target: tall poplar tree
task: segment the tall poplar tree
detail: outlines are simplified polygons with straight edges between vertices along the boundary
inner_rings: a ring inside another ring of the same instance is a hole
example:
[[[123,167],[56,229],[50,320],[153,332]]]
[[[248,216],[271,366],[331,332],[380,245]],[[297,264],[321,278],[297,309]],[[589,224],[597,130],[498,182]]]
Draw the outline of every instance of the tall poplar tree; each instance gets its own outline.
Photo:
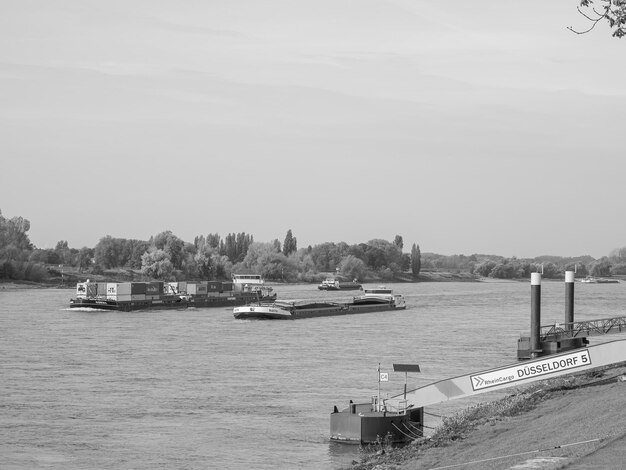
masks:
[[[289,256],[292,252],[293,253],[297,251],[297,239],[292,235],[292,231],[293,230],[289,229],[284,240],[283,247],[282,251],[285,256]]]
[[[413,276],[416,280],[419,276],[421,265],[421,254],[420,250],[419,245],[413,244],[411,252],[411,268]]]

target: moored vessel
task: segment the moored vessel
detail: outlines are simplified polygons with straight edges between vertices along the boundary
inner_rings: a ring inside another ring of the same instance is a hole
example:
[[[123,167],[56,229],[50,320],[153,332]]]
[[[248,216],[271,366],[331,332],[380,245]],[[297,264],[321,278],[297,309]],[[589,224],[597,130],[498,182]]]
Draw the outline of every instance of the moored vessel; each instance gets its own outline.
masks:
[[[362,285],[357,282],[356,279],[352,281],[344,281],[333,278],[327,278],[318,285],[318,289],[321,290],[335,291],[340,290],[357,290],[362,289]]]
[[[76,284],[76,297],[70,300],[70,308],[82,308],[104,310],[130,311],[148,309],[178,309],[192,307],[223,307],[243,305],[253,302],[268,302],[276,299],[276,295],[271,287],[265,286],[261,276],[253,275],[238,275],[234,274],[232,282],[210,281],[188,281],[166,282],[159,281],[143,282],[86,282]]]
[[[233,308],[233,314],[236,319],[294,319],[354,314],[406,309],[406,302],[402,295],[394,294],[392,290],[384,287],[373,289],[365,289],[363,295],[354,297],[351,302],[326,302],[313,300],[309,301],[286,301],[260,302]]]
[[[619,283],[619,279],[599,278],[591,276],[587,276],[586,278],[580,280],[581,283],[585,283],[604,284],[614,284]]]

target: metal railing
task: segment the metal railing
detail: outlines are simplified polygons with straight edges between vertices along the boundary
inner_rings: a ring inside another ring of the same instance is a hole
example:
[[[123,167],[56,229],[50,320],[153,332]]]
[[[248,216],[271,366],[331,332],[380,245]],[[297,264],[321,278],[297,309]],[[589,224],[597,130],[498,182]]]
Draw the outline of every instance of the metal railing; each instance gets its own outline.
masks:
[[[541,326],[540,337],[541,341],[559,341],[563,339],[570,339],[614,333],[626,332],[626,316],[619,317],[568,323],[556,323],[552,325]]]

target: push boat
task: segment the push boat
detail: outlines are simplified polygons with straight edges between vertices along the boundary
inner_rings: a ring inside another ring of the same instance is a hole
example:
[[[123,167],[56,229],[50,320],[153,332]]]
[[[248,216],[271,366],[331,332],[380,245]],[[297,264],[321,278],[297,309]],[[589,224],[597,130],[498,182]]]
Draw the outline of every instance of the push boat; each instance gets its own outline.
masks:
[[[580,280],[581,283],[585,283],[604,284],[614,284],[619,283],[619,280],[615,279],[601,278],[597,278],[592,276],[588,276],[585,278]]]
[[[357,290],[362,289],[362,285],[356,282],[356,279],[351,282],[341,281],[334,278],[327,278],[318,285],[319,290],[335,291],[342,290]]]
[[[276,299],[276,295],[271,287],[265,286],[262,277],[258,275],[243,275],[233,274],[231,282],[211,281],[189,281],[167,282],[156,281],[148,282],[89,282],[78,283],[76,287],[76,297],[70,300],[70,308],[128,311],[151,309],[179,309],[191,307],[201,308],[210,307],[225,307],[249,304],[253,302],[270,302]]]
[[[383,287],[369,289],[365,289],[363,295],[355,296],[351,302],[289,301],[259,302],[233,308],[233,314],[236,319],[294,319],[344,315],[366,313],[382,311],[406,309],[406,303],[403,295],[393,294],[393,290]]]

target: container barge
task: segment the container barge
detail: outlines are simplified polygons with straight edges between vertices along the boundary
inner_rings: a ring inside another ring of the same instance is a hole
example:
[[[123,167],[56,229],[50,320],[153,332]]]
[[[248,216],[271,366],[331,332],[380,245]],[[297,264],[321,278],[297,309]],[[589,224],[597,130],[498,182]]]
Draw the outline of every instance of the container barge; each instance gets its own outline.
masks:
[[[243,305],[253,302],[270,302],[276,299],[276,295],[271,287],[266,287],[260,275],[238,275],[234,274],[232,282],[210,281],[189,281],[167,282],[156,281],[148,282],[86,282],[76,284],[76,297],[70,300],[70,308],[83,308],[105,310],[130,311],[149,309],[178,309],[192,307],[202,308],[209,307],[223,307]]]
[[[235,319],[294,319],[366,313],[382,311],[406,309],[406,302],[402,295],[393,294],[391,289],[382,287],[373,289],[365,289],[363,295],[354,297],[351,302],[290,301],[259,302],[232,309]]]

